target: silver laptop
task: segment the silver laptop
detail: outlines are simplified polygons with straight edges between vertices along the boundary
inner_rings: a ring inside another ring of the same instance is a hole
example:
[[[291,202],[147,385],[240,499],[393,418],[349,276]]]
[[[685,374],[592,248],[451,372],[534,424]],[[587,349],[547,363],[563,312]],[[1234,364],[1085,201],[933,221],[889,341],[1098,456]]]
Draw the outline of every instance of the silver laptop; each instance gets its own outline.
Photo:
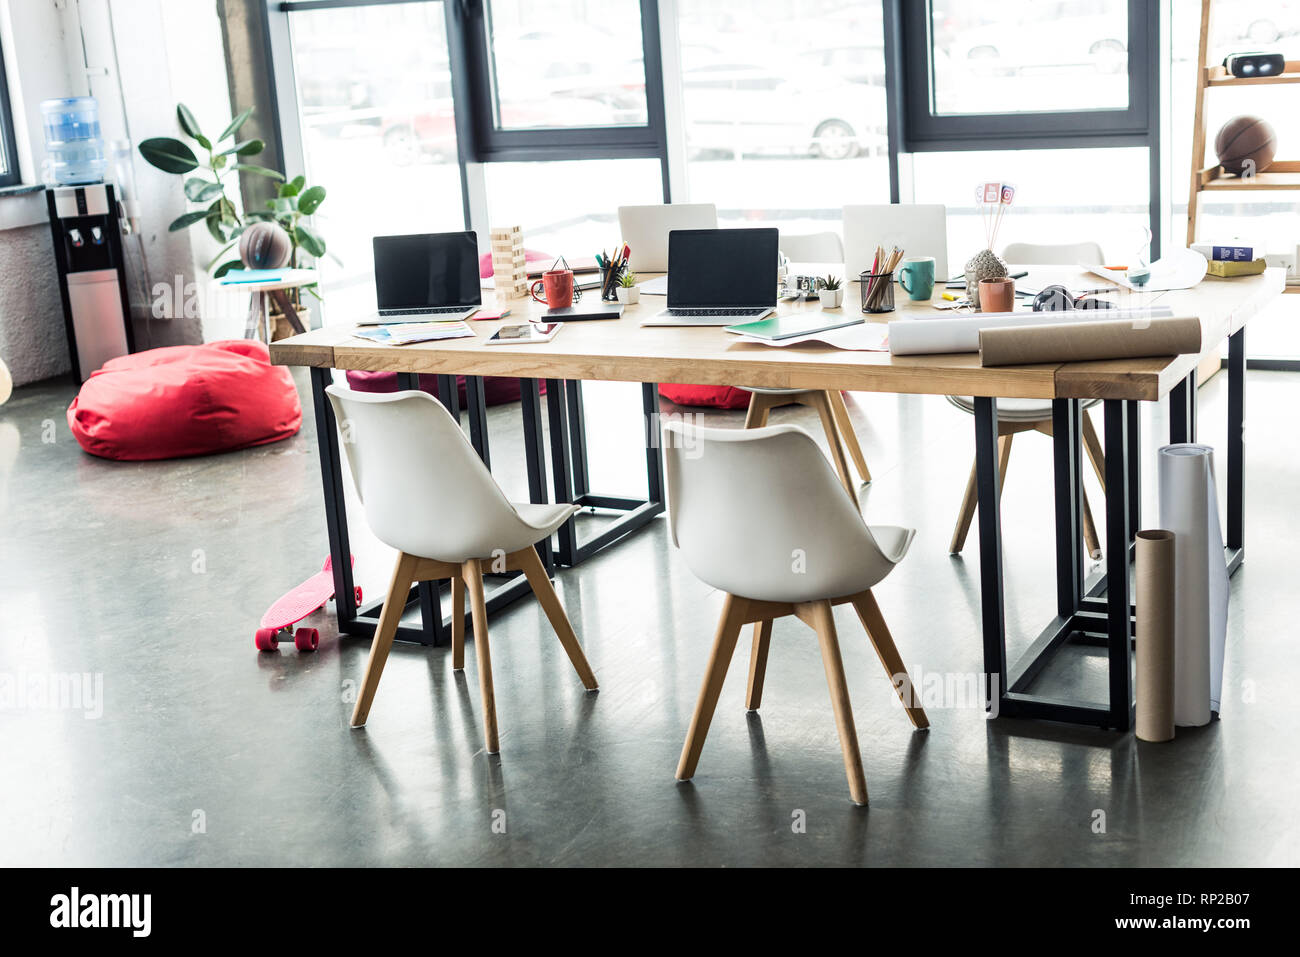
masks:
[[[361,325],[464,320],[482,305],[476,233],[472,231],[456,232],[373,237],[373,245],[378,312],[375,317],[361,321]]]
[[[668,239],[670,231],[678,229],[709,229],[717,227],[717,213],[714,204],[657,204],[640,206],[619,206],[618,213],[620,233],[630,250],[629,269],[639,273],[663,273],[668,267]]]
[[[672,230],[669,238],[668,308],[640,324],[644,326],[728,326],[738,322],[762,319],[774,313],[777,300],[778,230],[774,228]]]
[[[842,208],[846,277],[855,282],[862,272],[870,269],[878,245],[888,250],[895,245],[909,256],[930,256],[936,259],[936,284],[942,285],[949,277],[947,257],[946,208],[938,204],[892,204],[888,205],[850,205]]]

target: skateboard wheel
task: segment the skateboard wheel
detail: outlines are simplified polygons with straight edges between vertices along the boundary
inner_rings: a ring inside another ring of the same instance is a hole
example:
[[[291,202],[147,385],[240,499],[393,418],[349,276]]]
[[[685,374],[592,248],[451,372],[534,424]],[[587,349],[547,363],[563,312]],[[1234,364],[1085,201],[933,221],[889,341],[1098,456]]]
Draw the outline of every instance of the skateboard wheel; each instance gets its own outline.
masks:
[[[255,634],[255,645],[259,651],[274,651],[278,649],[278,633],[276,629],[266,628],[261,628]]]
[[[294,643],[297,650],[302,651],[313,651],[317,649],[319,641],[319,634],[317,628],[298,628],[294,635]]]
[[[363,598],[362,586],[357,585],[354,590],[355,603],[358,607],[361,605]]]

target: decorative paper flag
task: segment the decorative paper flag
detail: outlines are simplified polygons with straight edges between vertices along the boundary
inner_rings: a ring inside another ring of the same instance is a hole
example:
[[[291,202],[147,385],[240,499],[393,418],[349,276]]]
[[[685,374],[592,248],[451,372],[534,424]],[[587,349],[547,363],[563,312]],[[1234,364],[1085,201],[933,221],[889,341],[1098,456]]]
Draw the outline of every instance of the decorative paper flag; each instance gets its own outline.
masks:
[[[983,187],[982,202],[990,204],[998,204],[1002,191],[1002,183],[986,183]]]
[[[1001,191],[1001,205],[1011,205],[1016,191],[1014,186],[1010,184],[1002,184]]]

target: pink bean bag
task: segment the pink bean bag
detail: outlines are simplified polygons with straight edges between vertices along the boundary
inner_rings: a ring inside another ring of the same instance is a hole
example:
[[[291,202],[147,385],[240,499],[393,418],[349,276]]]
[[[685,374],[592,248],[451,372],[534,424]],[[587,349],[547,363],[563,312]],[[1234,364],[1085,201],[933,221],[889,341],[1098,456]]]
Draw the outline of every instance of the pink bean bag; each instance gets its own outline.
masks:
[[[480,258],[480,278],[485,279],[494,277],[494,270],[492,262],[491,253],[483,253]],[[525,249],[525,259],[527,263],[544,260],[552,263],[558,258],[548,253],[530,249]]]
[[[660,395],[680,405],[689,406],[699,406],[733,410],[748,408],[751,393],[743,389],[726,386],[702,385],[691,385],[660,383],[659,388]]]
[[[288,368],[270,365],[267,346],[255,340],[228,340],[193,346],[165,347],[112,359],[89,377],[67,411],[68,424],[80,446],[88,453],[111,459],[136,461],[174,458],[240,449],[281,440],[298,433],[303,415],[296,388]]]

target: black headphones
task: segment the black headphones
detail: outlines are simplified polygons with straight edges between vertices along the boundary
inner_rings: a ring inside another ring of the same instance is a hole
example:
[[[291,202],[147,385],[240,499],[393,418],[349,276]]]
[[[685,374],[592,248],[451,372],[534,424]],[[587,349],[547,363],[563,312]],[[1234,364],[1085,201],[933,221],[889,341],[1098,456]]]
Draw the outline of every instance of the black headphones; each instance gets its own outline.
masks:
[[[1077,297],[1073,296],[1064,285],[1054,284],[1046,287],[1035,296],[1032,307],[1033,311],[1069,311],[1077,309],[1103,309],[1114,308],[1113,303],[1108,301],[1088,298],[1086,293]]]

